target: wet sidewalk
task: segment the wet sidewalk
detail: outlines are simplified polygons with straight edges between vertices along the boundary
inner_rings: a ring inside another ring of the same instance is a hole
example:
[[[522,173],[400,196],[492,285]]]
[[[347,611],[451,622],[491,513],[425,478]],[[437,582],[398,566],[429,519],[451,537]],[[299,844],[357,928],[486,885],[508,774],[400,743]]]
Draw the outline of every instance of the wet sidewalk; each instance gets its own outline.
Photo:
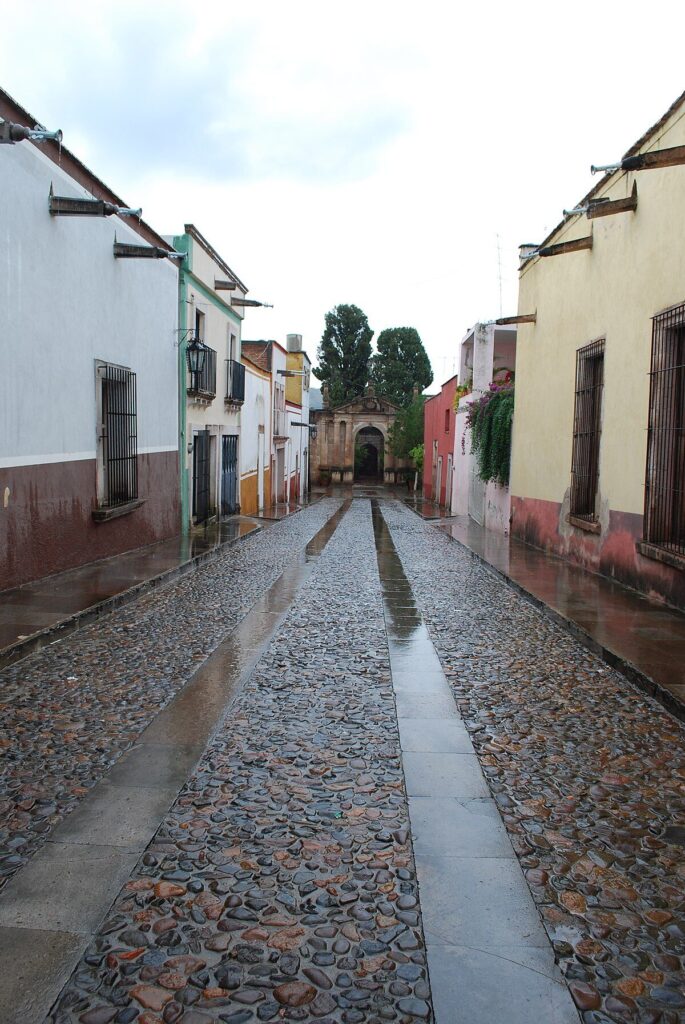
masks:
[[[597,574],[587,572],[514,539],[487,531],[468,517],[455,517],[436,526],[493,569],[523,596],[548,612],[587,647],[656,699],[681,720],[685,720],[685,615]]]
[[[0,593],[0,668],[13,662],[94,620],[100,615],[124,604],[144,591],[166,582],[211,557],[219,548],[239,541],[262,528],[246,517],[235,517],[223,522],[212,524],[185,537],[179,536],[28,583],[21,587]]]

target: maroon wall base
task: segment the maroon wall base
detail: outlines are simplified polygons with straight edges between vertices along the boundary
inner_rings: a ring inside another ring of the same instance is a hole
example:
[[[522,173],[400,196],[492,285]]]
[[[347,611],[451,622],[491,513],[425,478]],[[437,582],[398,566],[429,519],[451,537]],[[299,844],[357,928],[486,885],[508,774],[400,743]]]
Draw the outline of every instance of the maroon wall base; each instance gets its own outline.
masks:
[[[178,453],[173,451],[138,456],[139,496],[146,502],[133,512],[107,522],[96,523],[92,516],[96,491],[96,463],[90,460],[0,469],[0,499],[8,487],[10,491],[7,507],[0,506],[0,591],[32,580],[174,536],[180,531],[179,466]]]
[[[643,516],[610,510],[608,530],[598,535],[587,533],[562,521],[562,507],[560,503],[511,495],[511,535],[532,545],[562,557],[579,566],[610,577],[651,597],[665,601],[679,608],[685,609],[685,572],[641,555],[636,549],[636,542],[643,540]]]

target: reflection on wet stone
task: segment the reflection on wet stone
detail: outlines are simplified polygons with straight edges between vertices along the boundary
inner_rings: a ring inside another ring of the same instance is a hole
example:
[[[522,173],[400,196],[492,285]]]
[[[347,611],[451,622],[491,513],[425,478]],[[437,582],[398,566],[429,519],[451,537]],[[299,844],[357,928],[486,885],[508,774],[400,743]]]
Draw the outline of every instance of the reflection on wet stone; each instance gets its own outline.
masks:
[[[373,1024],[431,1020],[423,937],[417,912],[417,891],[378,578],[368,502],[353,504],[322,551],[288,615],[170,811],[50,1015],[52,1024],[98,1019],[151,1024],[292,1020]]]
[[[0,781],[0,888],[38,850],[57,823],[67,816],[202,664],[236,625],[236,662],[246,659],[245,639],[240,637],[240,620],[338,506],[338,500],[328,498],[256,536],[221,552],[214,560],[55,644],[0,672],[3,700],[3,727],[8,738],[3,751],[3,772]],[[187,715],[186,729],[192,730],[200,709],[194,705]]]

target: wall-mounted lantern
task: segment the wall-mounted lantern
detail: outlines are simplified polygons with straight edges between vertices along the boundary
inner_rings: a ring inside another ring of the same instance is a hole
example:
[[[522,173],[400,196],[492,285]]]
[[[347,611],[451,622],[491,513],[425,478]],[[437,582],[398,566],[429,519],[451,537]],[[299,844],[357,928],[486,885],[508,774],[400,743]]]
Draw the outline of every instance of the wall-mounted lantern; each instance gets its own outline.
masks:
[[[186,350],[188,370],[195,377],[203,372],[205,364],[207,348],[197,337],[193,337]]]

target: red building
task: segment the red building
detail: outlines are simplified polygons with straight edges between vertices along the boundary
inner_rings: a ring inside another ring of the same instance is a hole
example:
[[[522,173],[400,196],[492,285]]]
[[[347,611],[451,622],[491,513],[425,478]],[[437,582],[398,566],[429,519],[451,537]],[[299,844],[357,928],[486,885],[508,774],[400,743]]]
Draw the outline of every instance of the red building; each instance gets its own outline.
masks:
[[[427,399],[424,408],[424,454],[423,493],[425,498],[436,502],[441,505],[449,507],[451,501],[455,434],[455,416],[454,405],[458,376],[455,375],[442,385],[440,393]]]

